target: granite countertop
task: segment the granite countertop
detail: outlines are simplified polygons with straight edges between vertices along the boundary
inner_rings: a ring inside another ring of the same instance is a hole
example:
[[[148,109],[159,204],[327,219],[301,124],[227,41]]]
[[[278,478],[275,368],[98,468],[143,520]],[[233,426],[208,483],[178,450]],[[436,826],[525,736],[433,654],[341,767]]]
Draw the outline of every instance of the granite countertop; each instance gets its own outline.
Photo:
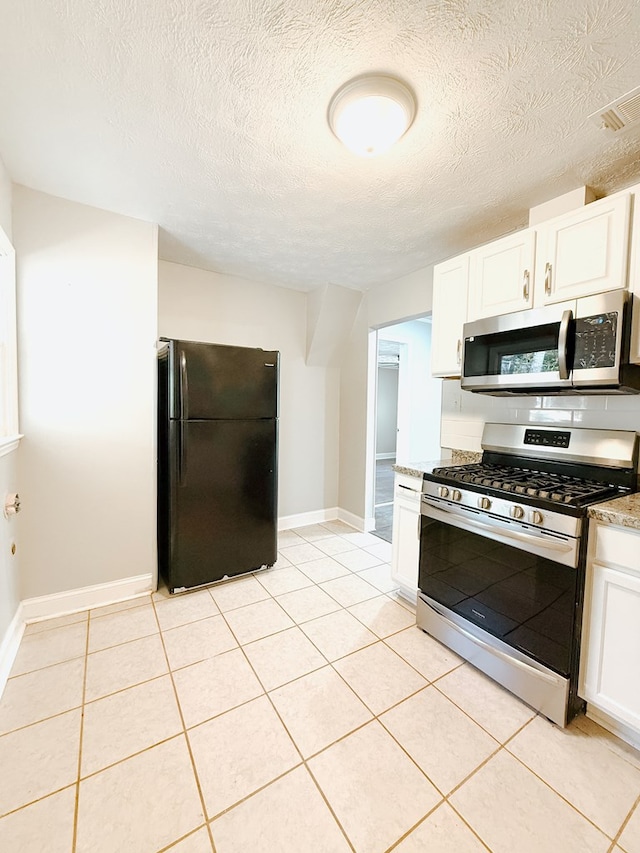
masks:
[[[593,505],[588,510],[588,517],[600,521],[640,530],[640,492]]]
[[[482,454],[477,452],[469,451],[464,451],[453,449],[451,458],[443,458],[427,461],[412,462],[404,464],[397,464],[393,466],[393,470],[397,473],[418,477],[422,477],[426,473],[431,473],[434,467],[451,467],[459,465],[480,462]]]
[[[403,464],[397,464],[393,465],[393,470],[398,473],[422,478],[424,473],[430,473],[436,467],[445,466],[449,466],[454,464],[451,459],[438,459],[436,460],[414,462]]]

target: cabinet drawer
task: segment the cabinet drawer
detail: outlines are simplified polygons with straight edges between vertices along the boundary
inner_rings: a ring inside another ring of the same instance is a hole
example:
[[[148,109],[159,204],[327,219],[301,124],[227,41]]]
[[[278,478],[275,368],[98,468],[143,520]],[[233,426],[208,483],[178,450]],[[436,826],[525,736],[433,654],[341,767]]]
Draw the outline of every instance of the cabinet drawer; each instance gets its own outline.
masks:
[[[420,494],[422,487],[422,477],[416,477],[406,474],[396,473],[395,478],[395,491],[396,495],[410,497],[414,493]]]
[[[596,528],[596,536],[595,559],[599,562],[614,564],[637,571],[640,575],[640,533],[628,529],[624,529],[606,524],[599,524]]]

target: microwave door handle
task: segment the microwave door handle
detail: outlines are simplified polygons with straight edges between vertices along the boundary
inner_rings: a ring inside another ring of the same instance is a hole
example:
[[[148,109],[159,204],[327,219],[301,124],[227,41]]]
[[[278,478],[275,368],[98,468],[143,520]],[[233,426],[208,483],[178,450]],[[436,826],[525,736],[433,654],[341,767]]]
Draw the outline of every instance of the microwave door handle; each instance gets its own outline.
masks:
[[[569,373],[567,361],[567,351],[569,327],[570,323],[573,318],[573,313],[570,309],[564,311],[562,317],[559,330],[558,343],[558,351],[559,379],[564,380],[569,379]]]

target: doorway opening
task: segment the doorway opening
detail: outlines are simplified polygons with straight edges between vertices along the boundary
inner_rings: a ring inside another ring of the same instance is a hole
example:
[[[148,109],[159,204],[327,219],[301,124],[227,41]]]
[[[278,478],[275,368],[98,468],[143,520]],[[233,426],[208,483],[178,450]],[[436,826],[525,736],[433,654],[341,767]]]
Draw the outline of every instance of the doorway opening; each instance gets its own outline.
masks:
[[[368,428],[371,463],[368,467],[367,515],[371,520],[372,533],[389,542],[392,538],[394,464],[408,464],[438,458],[440,454],[441,380],[431,378],[431,318],[428,316],[391,325],[370,332],[370,353],[369,384],[374,403],[370,410]]]

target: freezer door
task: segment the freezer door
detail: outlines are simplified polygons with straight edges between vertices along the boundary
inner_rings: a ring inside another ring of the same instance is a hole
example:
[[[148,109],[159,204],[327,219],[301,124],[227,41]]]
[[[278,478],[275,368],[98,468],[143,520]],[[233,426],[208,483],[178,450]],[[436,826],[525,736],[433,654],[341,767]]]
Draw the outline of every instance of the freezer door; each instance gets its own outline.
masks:
[[[169,425],[170,478],[168,522],[169,536],[167,560],[160,560],[169,589],[189,588],[273,564],[277,558],[277,420],[251,421],[171,421]]]
[[[276,418],[278,411],[278,383],[279,353],[260,349],[173,340],[169,344],[169,418],[186,420],[203,419],[235,419]]]

